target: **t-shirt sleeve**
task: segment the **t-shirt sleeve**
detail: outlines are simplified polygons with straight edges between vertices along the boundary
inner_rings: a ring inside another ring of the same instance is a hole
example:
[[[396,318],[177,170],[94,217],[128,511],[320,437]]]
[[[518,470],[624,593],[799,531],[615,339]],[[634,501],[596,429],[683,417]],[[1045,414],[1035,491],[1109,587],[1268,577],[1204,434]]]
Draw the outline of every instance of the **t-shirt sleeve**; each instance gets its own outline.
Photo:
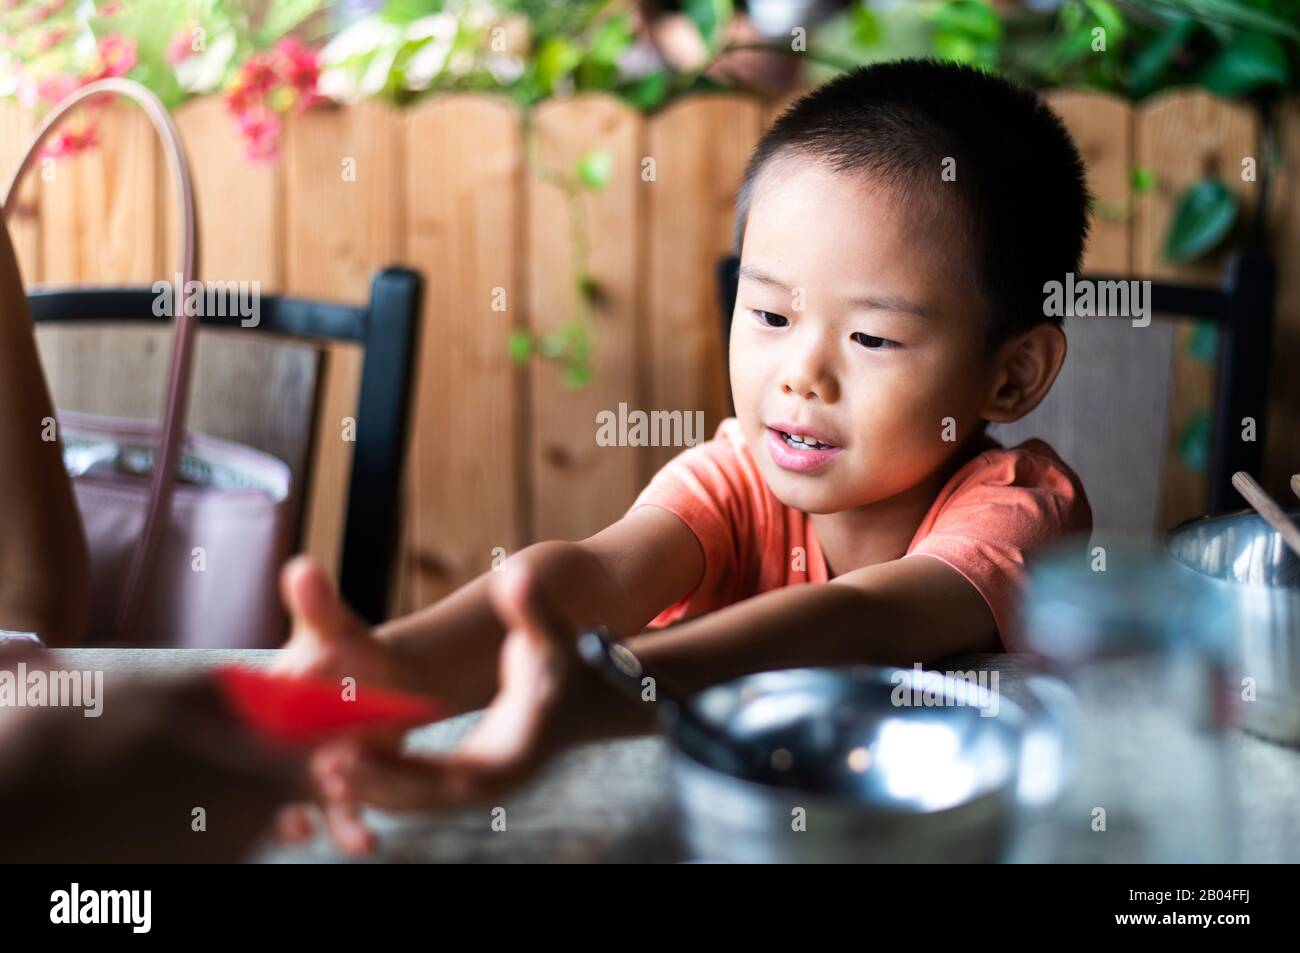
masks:
[[[646,506],[656,506],[674,513],[689,527],[698,540],[704,556],[704,572],[696,588],[665,609],[650,623],[650,627],[659,627],[714,610],[735,600],[743,554],[739,543],[752,521],[751,491],[729,425],[735,421],[723,421],[713,439],[685,450],[660,469],[630,507],[629,513]]]
[[[928,518],[933,524],[907,554],[935,557],[960,573],[980,592],[993,614],[1002,644],[1007,651],[1023,651],[1016,616],[1018,596],[1025,582],[1027,558],[1037,549],[1076,534],[1085,541],[1092,528],[1092,513],[1079,478],[1044,445],[1035,450],[1033,441],[1018,448],[989,451],[972,461],[946,501]]]

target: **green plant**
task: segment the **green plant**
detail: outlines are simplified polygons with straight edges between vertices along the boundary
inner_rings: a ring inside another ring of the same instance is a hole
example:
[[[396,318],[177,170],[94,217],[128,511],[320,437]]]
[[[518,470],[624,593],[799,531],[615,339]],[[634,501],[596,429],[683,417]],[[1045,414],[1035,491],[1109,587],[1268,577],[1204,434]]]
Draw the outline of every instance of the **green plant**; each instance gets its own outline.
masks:
[[[107,77],[127,76],[145,85],[169,107],[176,107],[189,96],[242,85],[242,98],[231,106],[252,152],[273,148],[279,124],[275,114],[313,101],[316,83],[314,53],[288,34],[325,6],[325,0],[281,0],[267,5],[241,0],[13,0],[0,8],[0,78],[0,95],[8,93],[29,107],[44,108],[59,101],[84,84]],[[60,134],[50,152],[69,154],[94,143],[93,119]],[[245,81],[260,68],[261,72],[253,88]]]
[[[577,314],[553,331],[539,338],[526,328],[516,328],[511,335],[509,346],[512,359],[521,364],[534,356],[553,362],[562,370],[565,385],[575,388],[585,386],[591,379],[590,357],[593,349],[595,309],[599,302],[601,292],[589,272],[589,245],[583,195],[604,190],[612,174],[612,156],[605,150],[592,150],[576,160],[571,174],[566,175],[544,167],[536,155],[536,135],[530,120],[526,128],[528,161],[533,174],[559,188],[564,196],[570,225],[572,253],[574,261],[573,277]]]
[[[1093,87],[1138,100],[1174,86],[1198,85],[1217,95],[1245,99],[1258,109],[1264,134],[1260,152],[1258,215],[1264,215],[1274,157],[1272,111],[1281,93],[1300,87],[1300,0],[1066,0],[1053,12],[1020,11],[1000,19],[985,0],[925,0],[871,14],[878,23],[870,30],[844,30],[844,23],[860,24],[865,2],[841,18],[840,30],[828,29],[823,35],[839,38],[835,52],[838,57],[865,62],[883,48],[895,50],[899,33],[912,38],[913,54],[918,30],[930,55],[998,70],[1026,84],[1041,87],[1063,85]],[[1238,200],[1222,180],[1211,176],[1188,186],[1178,198],[1163,249],[1172,261],[1187,261],[1211,253],[1223,243],[1239,218]],[[1116,203],[1099,205],[1099,216],[1122,219],[1128,212]],[[1255,222],[1256,235],[1263,232],[1262,219]]]

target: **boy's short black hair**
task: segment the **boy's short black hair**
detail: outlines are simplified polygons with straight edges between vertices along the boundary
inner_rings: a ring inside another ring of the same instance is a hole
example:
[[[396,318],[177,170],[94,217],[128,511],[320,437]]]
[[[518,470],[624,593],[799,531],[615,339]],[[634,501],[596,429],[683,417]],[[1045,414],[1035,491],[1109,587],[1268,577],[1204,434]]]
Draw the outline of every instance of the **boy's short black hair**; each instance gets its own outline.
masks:
[[[928,60],[901,60],[855,69],[828,82],[795,101],[762,136],[749,162],[737,199],[735,250],[740,253],[750,203],[760,174],[772,159],[793,155],[821,159],[836,171],[858,173],[885,181],[911,198],[934,196],[959,210],[956,220],[972,257],[972,270],[986,307],[991,345],[1044,321],[1061,321],[1044,315],[1044,283],[1080,269],[1091,209],[1083,161],[1062,122],[1036,93],[976,68]],[[951,169],[956,180],[943,180],[944,167]]]

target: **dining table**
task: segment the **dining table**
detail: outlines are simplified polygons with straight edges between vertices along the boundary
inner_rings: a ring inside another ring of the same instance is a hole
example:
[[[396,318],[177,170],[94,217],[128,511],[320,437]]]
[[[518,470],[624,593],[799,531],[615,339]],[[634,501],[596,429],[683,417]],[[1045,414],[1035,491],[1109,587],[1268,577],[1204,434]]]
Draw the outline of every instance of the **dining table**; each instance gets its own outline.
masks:
[[[367,818],[378,836],[378,848],[361,862],[422,863],[508,862],[676,862],[690,860],[678,841],[668,747],[657,735],[582,744],[555,757],[536,777],[495,803],[464,810],[402,813],[367,809]],[[1234,792],[1233,807],[1238,859],[1244,862],[1300,862],[1300,751],[1233,729],[1226,736]],[[53,650],[56,667],[144,677],[176,676],[231,662],[259,668],[271,665],[279,650],[74,648]],[[1038,671],[1036,658],[1028,654],[1004,653],[964,657],[949,664],[999,673],[999,691],[1014,702],[1023,700],[1026,678]],[[289,846],[264,841],[247,859],[260,863],[359,862],[337,851],[322,834],[304,844]],[[482,715],[477,711],[415,729],[407,739],[411,751],[432,753],[453,749]]]

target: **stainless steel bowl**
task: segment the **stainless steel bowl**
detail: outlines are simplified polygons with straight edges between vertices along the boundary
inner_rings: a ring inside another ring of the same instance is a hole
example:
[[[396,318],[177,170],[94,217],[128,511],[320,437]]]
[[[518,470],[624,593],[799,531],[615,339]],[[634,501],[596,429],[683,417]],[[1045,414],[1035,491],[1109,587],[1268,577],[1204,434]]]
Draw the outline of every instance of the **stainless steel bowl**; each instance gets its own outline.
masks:
[[[852,669],[798,669],[751,675],[707,689],[692,698],[700,712],[730,737],[770,754],[765,763],[741,778],[718,768],[702,745],[692,746],[690,734],[669,730],[674,787],[685,847],[692,858],[733,862],[992,861],[1002,859],[1010,843],[1024,751],[1032,726],[1023,708],[968,681],[933,672],[864,667]],[[913,689],[928,690],[936,705],[899,705],[899,699],[920,700]]]
[[[1242,703],[1243,727],[1256,734],[1291,745],[1300,744],[1300,559],[1287,547],[1280,535],[1252,510],[1195,519],[1175,527],[1166,536],[1165,547],[1169,555],[1183,565],[1213,579],[1221,587],[1235,617],[1236,661],[1242,676],[1254,679],[1255,700]],[[1292,522],[1300,523],[1300,511],[1287,513]]]

